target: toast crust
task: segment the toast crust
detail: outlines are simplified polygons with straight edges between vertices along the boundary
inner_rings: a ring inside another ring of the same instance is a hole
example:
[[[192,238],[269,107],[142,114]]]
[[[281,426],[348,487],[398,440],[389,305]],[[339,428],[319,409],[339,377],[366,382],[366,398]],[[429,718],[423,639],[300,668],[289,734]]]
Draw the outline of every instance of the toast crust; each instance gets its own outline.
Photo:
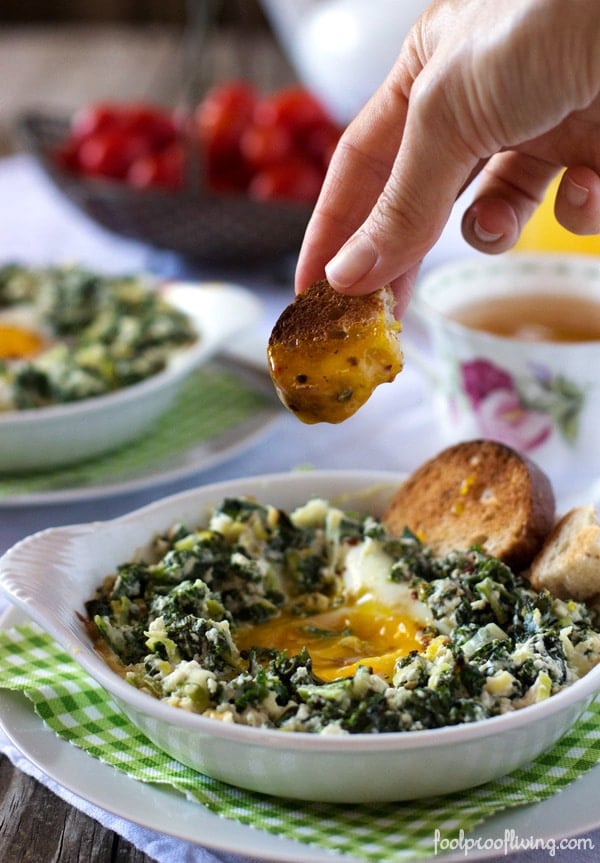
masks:
[[[402,485],[393,498],[383,519],[388,531],[399,536],[406,526],[437,554],[443,555],[453,550],[466,550],[474,546],[481,547],[483,551],[502,560],[518,572],[527,568],[551,530],[555,520],[555,498],[550,481],[537,465],[505,445],[493,441],[475,440],[453,445],[423,464]]]
[[[532,564],[529,575],[532,586],[537,590],[545,589],[562,599],[570,598],[587,603],[597,603],[600,599],[600,523],[593,505],[582,505],[569,510],[555,525]]]
[[[398,336],[401,326],[394,316],[394,298],[391,289],[387,286],[371,294],[354,297],[343,295],[333,289],[325,279],[313,284],[286,307],[273,327],[268,346],[269,368],[274,385],[283,404],[301,420],[307,423],[325,422],[340,423],[357,411],[380,383],[392,381],[401,370],[403,361]]]

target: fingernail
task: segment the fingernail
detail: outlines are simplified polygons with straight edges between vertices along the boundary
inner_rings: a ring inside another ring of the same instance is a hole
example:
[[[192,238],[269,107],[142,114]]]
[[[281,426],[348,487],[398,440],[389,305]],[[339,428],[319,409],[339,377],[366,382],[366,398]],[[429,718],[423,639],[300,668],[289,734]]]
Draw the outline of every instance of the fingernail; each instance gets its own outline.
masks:
[[[568,203],[573,207],[579,208],[585,205],[589,197],[589,189],[574,182],[571,178],[567,178],[565,185],[565,196]]]
[[[501,233],[493,233],[486,230],[481,226],[476,218],[473,222],[473,231],[477,238],[483,242],[488,243],[494,242],[500,239],[504,235]]]
[[[358,234],[351,238],[325,267],[327,279],[343,287],[351,286],[370,271],[377,261],[377,252],[368,238],[363,234]]]

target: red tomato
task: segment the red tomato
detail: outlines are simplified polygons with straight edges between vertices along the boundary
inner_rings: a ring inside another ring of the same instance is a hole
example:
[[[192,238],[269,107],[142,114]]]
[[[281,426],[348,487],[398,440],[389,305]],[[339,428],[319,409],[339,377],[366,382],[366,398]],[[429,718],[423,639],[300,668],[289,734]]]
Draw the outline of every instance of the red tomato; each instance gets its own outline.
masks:
[[[185,176],[184,154],[180,140],[180,131],[194,135],[201,145],[201,159],[206,186],[216,192],[248,193],[264,201],[280,197],[313,204],[319,191],[327,165],[340,133],[315,97],[301,85],[283,88],[261,99],[252,85],[241,79],[218,84],[210,90],[198,105],[193,115],[178,119],[172,111],[144,102],[98,102],[80,110],[73,117],[69,136],[55,152],[56,161],[61,167],[91,175],[123,180],[138,188],[161,187],[175,189],[183,187]]]
[[[175,190],[183,187],[185,179],[185,158],[183,146],[176,142],[159,152],[142,155],[134,160],[127,171],[126,179],[129,184],[136,188],[150,188],[157,187]]]
[[[235,81],[217,85],[209,91],[197,107],[195,114],[195,124],[200,141],[208,153],[229,153],[237,151],[242,133],[251,120],[257,96],[253,87],[245,81]]]
[[[72,118],[70,126],[71,134],[77,138],[83,138],[115,128],[118,125],[120,117],[120,110],[116,103],[108,102],[102,102],[83,107],[76,111]]]
[[[336,125],[330,122],[327,122],[312,129],[307,135],[305,143],[306,150],[316,161],[323,169],[327,168],[340,137],[341,131]]]
[[[72,171],[77,172],[80,168],[79,157],[80,143],[77,139],[70,137],[65,141],[55,150],[53,155],[55,160],[59,167],[68,171]]]
[[[329,122],[329,118],[321,104],[308,90],[298,85],[291,85],[263,98],[257,103],[254,112],[254,121],[261,125],[276,125],[285,127],[295,135],[305,133],[316,126]]]
[[[204,167],[204,180],[207,186],[211,191],[224,193],[241,192],[245,191],[252,177],[252,170],[239,152],[229,154],[214,154],[208,159],[204,153],[205,162]]]
[[[240,140],[240,151],[245,160],[254,168],[261,168],[276,163],[291,153],[293,146],[293,138],[289,130],[282,126],[274,125],[258,125],[253,123],[244,130]]]
[[[284,199],[310,204],[315,202],[320,190],[323,180],[323,173],[305,160],[297,157],[291,157],[286,160],[265,168],[254,175],[248,187],[248,194],[255,199],[264,201]]]
[[[83,140],[78,150],[78,162],[81,170],[86,174],[104,176],[116,179],[124,178],[133,160],[149,151],[148,141],[142,136],[133,136],[125,134],[120,130],[100,132]]]
[[[170,111],[143,103],[125,103],[107,102],[92,105],[76,112],[71,123],[70,135],[56,154],[58,164],[72,170],[79,170],[86,174],[105,176],[115,179],[124,179],[132,162],[140,156],[163,149],[177,140],[178,130]]]
[[[162,109],[142,104],[124,105],[121,111],[119,125],[128,134],[145,136],[153,147],[159,148],[171,143],[177,138],[177,129],[175,121],[170,113]]]

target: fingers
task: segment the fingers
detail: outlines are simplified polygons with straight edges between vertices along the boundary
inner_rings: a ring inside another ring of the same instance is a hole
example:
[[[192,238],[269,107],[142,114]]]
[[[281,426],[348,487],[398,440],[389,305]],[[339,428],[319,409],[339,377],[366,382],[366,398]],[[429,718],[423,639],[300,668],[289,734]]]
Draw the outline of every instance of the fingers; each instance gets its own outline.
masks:
[[[364,294],[392,282],[403,296],[407,291],[399,285],[411,283],[411,274],[440,235],[460,191],[478,169],[484,154],[473,145],[470,123],[466,124],[466,140],[457,117],[456,103],[462,92],[461,51],[458,60],[451,58],[449,75],[444,51],[438,64],[427,60],[451,20],[441,2],[441,14],[428,25],[429,11],[424,14],[410,34],[390,75],[344,134],[333,158],[323,188],[305,235],[296,270],[296,292],[301,291],[325,273],[334,288],[348,294]]]
[[[539,3],[516,0],[499,5],[492,0],[480,5],[486,14],[477,18],[479,39],[462,40],[463,28],[456,16],[462,9],[465,21],[473,16],[465,0],[437,0],[410,33],[392,73],[341,138],[305,237],[296,272],[296,291],[300,291],[325,274],[334,288],[346,294],[365,294],[391,282],[397,290],[401,308],[419,262],[435,244],[461,191],[481,171],[479,194],[464,215],[462,228],[465,239],[481,252],[498,253],[510,249],[545,194],[551,180],[564,165],[569,165],[556,197],[556,218],[576,234],[600,232],[600,172],[597,162],[598,119],[600,107],[596,75],[589,72],[591,64],[582,62],[585,84],[576,98],[563,84],[563,71],[551,89],[545,51],[530,51],[531,36],[538,38]],[[557,35],[560,50],[572,49],[573,37],[556,26],[559,4],[549,4],[545,32]],[[575,31],[578,38],[583,32],[593,60],[598,55],[588,25]],[[597,5],[589,1],[590,20],[597,21]],[[491,26],[496,19],[502,24],[497,35]]]
[[[411,94],[411,103],[399,149],[388,176],[381,186],[383,190],[371,204],[372,208],[366,217],[325,268],[328,279],[336,289],[349,294],[363,294],[375,290],[385,283],[394,282],[410,269],[416,267],[438,238],[448,218],[456,197],[480,159],[458,140],[449,141],[448,136],[437,132],[453,127],[451,120],[452,109],[450,105],[440,105],[441,88],[435,88],[435,102],[429,90],[414,85]]]
[[[515,245],[524,226],[541,202],[551,180],[559,170],[556,166],[523,154],[512,152],[499,154],[491,159],[482,175],[477,197],[465,213],[462,223],[463,236],[475,249],[494,254],[506,251]],[[576,166],[565,170],[559,186],[555,203],[555,213],[558,221],[568,230],[576,234],[589,234],[600,233],[600,176],[590,167]]]
[[[404,274],[390,283],[396,299],[395,312],[396,318],[401,319],[411,299],[414,287],[416,283],[419,271],[420,264],[412,267]]]
[[[462,224],[462,232],[464,237],[473,247],[490,254],[499,254],[511,248],[515,245],[520,234],[520,224],[514,208],[508,201],[498,198],[481,198],[470,207],[463,217]]]
[[[346,129],[333,156],[318,200],[306,231],[296,270],[296,291],[299,292],[324,275],[324,266],[365,220],[376,201],[389,175],[400,144],[406,110],[406,101],[401,92],[391,90],[387,92],[378,92],[366,107]]]
[[[480,251],[494,254],[506,251],[515,245],[524,226],[542,200],[549,183],[558,171],[557,166],[521,153],[510,151],[493,156],[482,171],[476,199],[466,211],[462,221],[462,233],[467,242]]]
[[[600,233],[600,178],[596,172],[587,166],[575,166],[566,170],[560,182],[555,201],[555,214],[557,219],[563,227],[575,234],[582,235]]]

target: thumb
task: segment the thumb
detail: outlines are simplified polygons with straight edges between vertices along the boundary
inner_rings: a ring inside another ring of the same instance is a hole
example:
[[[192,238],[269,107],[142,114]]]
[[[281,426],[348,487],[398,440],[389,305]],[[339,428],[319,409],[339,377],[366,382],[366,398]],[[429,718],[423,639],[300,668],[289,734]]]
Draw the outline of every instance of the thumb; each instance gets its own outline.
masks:
[[[600,176],[591,168],[584,166],[574,166],[566,170],[563,175],[557,192],[555,204],[555,211],[557,219],[565,228],[575,234],[583,235],[600,233]]]

